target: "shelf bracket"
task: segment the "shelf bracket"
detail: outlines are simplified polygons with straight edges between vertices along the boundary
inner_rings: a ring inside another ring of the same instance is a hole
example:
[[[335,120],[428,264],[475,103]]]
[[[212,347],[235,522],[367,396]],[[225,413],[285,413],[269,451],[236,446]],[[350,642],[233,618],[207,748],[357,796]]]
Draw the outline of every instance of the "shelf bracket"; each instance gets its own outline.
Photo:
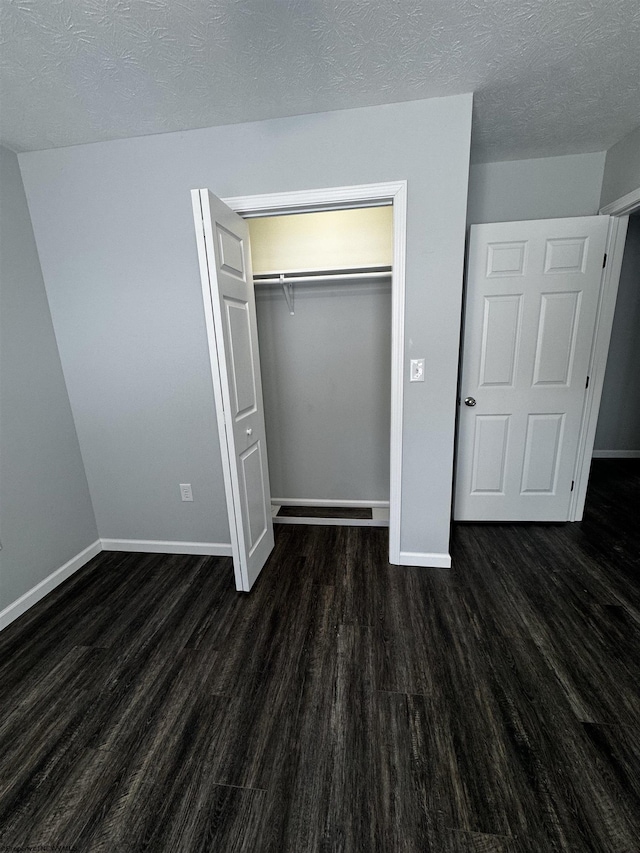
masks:
[[[282,286],[284,295],[289,309],[290,315],[293,316],[294,314],[293,299],[293,284],[291,280],[287,281],[285,279],[284,274],[280,274],[280,282]]]

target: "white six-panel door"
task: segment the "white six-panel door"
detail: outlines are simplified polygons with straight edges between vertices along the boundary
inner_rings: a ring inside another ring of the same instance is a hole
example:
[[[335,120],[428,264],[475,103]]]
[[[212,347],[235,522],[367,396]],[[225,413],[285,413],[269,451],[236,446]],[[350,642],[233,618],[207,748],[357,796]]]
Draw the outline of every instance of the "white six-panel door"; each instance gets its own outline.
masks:
[[[567,521],[599,294],[609,216],[592,217],[489,224],[471,226],[464,326],[454,514],[456,520],[521,521]]]
[[[252,276],[247,223],[207,189],[192,190],[192,199],[206,320],[211,352],[216,354],[211,363],[237,590],[250,590],[274,546],[270,492],[254,291]]]

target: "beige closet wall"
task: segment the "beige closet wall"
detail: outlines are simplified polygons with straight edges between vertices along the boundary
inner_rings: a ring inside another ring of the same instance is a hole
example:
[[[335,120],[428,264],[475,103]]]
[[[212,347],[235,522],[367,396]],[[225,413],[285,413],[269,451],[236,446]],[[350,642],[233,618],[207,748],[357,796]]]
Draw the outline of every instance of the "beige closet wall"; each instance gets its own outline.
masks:
[[[393,253],[393,215],[391,206],[341,210],[251,219],[249,223],[253,269],[254,274],[340,270],[364,267],[391,266]]]

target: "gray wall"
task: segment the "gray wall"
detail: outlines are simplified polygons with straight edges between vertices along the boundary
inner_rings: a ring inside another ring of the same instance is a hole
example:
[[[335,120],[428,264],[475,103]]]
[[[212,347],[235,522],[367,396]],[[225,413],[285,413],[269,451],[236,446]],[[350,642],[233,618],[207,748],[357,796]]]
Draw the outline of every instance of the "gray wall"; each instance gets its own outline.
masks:
[[[54,334],[37,251],[16,155],[0,146],[0,450],[0,532],[3,548],[0,552],[0,611],[6,607],[98,538],[94,516]]]
[[[273,497],[324,500],[389,500],[391,312],[391,281],[363,280],[355,284],[347,281],[294,286],[294,316],[290,315],[280,287],[259,285],[256,298],[271,488]]]
[[[229,542],[189,192],[190,188],[208,186],[220,197],[408,179],[406,356],[426,358],[426,382],[405,386],[405,408],[401,546],[406,551],[442,553],[448,550],[461,292],[472,102],[470,95],[319,114],[21,154],[20,159],[43,270],[101,537]],[[178,483],[193,483],[194,503],[180,503]]]
[[[617,299],[594,448],[598,450],[629,450],[640,451],[640,215],[630,216]]]
[[[605,165],[600,204],[601,208],[634,190],[640,188],[640,126],[613,146],[607,151]]]
[[[470,170],[468,214],[468,224],[594,215],[598,212],[605,158],[604,152],[599,153],[476,164]]]

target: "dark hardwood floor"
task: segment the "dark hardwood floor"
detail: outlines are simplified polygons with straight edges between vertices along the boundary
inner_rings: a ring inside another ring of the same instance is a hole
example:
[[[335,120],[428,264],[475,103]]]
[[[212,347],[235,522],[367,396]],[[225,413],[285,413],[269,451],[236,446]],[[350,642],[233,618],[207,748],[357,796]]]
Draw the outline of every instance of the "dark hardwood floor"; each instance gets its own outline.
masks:
[[[225,851],[292,853],[344,851],[468,853],[640,851],[640,512],[640,465],[597,461],[583,523],[570,525],[459,525],[454,529],[452,571],[391,567],[387,562],[387,530],[377,528],[278,526],[275,552],[250,596],[234,592],[230,559],[104,552],[1,634],[0,851],[39,845],[105,853]]]

